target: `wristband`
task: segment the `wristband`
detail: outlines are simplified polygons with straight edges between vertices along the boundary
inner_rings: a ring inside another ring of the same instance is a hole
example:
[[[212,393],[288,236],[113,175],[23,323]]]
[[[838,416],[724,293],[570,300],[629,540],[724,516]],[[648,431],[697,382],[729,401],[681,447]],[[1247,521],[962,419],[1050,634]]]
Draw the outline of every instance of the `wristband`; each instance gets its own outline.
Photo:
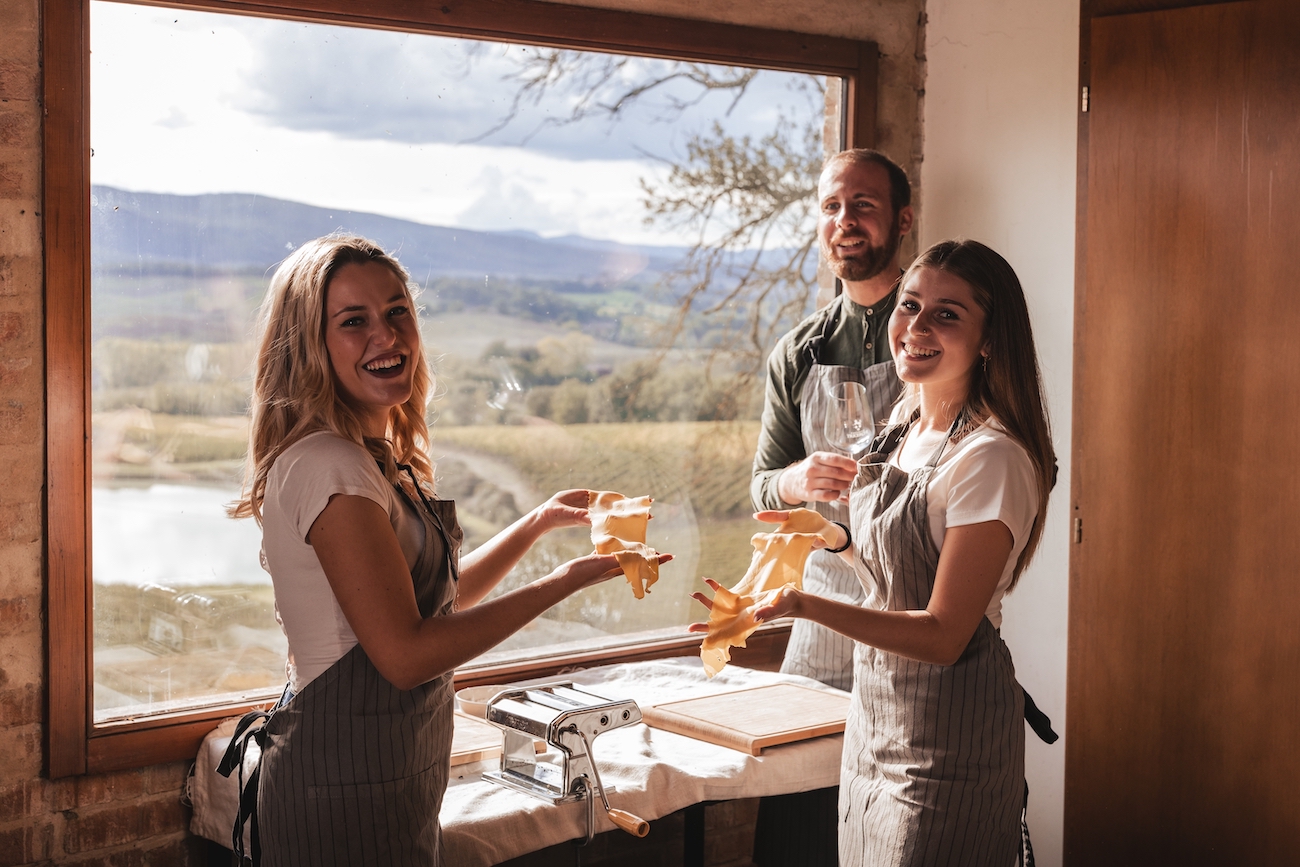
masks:
[[[840,547],[834,548],[829,548],[825,549],[827,553],[836,554],[840,553],[848,549],[852,544],[852,537],[848,526],[838,521],[830,522],[841,528],[845,534],[845,542]]]

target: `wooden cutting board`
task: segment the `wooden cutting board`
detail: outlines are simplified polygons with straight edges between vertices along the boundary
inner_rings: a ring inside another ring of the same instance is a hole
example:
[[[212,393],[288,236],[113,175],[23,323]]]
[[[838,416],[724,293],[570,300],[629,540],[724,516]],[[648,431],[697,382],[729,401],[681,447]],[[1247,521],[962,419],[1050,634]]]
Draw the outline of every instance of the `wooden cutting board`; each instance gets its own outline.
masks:
[[[648,725],[758,756],[764,748],[844,731],[850,698],[847,694],[820,690],[793,684],[775,684],[708,696],[664,703],[642,709],[643,719]]]
[[[480,718],[456,712],[454,716],[454,726],[450,765],[454,766],[498,758],[502,752],[503,736],[502,730]]]
[[[451,766],[466,764],[498,758],[503,750],[503,730],[480,718],[455,711],[454,716],[453,738],[451,756]],[[534,738],[534,747],[538,753],[544,752],[546,747],[545,741]]]

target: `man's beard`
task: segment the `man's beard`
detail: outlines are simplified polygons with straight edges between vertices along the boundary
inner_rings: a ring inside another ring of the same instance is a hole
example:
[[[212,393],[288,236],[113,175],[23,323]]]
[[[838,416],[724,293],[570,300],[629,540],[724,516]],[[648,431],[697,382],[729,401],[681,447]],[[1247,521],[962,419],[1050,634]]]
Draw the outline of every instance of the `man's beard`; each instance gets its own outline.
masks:
[[[853,238],[862,238],[865,243],[862,253],[849,259],[834,258],[824,244],[822,251],[830,269],[840,280],[848,282],[859,282],[868,280],[880,274],[893,262],[901,241],[898,216],[896,214],[890,226],[889,233],[883,245],[873,247],[865,235],[859,234],[843,235],[833,240],[843,240]]]

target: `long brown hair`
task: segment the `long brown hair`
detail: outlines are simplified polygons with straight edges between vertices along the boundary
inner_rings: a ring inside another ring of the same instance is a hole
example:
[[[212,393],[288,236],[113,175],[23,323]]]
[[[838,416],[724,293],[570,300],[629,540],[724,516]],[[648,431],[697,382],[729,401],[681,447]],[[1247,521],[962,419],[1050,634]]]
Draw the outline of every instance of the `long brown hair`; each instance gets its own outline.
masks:
[[[343,265],[377,263],[396,273],[413,308],[414,295],[408,271],[374,242],[355,235],[333,234],[305,243],[284,260],[274,274],[259,313],[259,336],[244,487],[240,499],[227,510],[232,517],[254,517],[260,523],[268,473],[279,454],[309,433],[325,430],[363,446],[379,461],[389,482],[399,482],[397,463],[408,464],[420,482],[432,488],[434,470],[427,456],[429,434],[425,414],[432,383],[421,342],[417,342],[413,363],[413,384],[410,399],[389,411],[386,438],[367,437],[360,417],[339,391],[324,339],[326,293],[332,278]]]
[[[903,277],[904,283],[922,268],[933,268],[960,278],[972,288],[976,301],[985,314],[984,333],[986,359],[972,369],[969,389],[954,438],[959,439],[992,417],[1028,452],[1038,480],[1038,512],[1013,573],[1012,588],[1032,558],[1041,539],[1049,494],[1055,482],[1056,462],[1027,305],[1019,279],[1007,261],[992,249],[974,240],[948,240],[933,245],[914,260]],[[915,387],[908,385],[903,400],[909,403],[916,400]]]

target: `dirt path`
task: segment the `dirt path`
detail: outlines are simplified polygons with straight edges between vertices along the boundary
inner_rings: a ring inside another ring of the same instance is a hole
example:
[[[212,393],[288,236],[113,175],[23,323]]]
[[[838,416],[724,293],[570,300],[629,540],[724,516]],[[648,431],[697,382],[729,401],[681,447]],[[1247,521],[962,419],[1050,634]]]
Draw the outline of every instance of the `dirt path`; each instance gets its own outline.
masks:
[[[471,473],[514,496],[515,503],[521,513],[527,512],[544,501],[545,495],[536,490],[523,475],[507,461],[444,442],[435,445],[435,460],[445,457],[460,461]]]

